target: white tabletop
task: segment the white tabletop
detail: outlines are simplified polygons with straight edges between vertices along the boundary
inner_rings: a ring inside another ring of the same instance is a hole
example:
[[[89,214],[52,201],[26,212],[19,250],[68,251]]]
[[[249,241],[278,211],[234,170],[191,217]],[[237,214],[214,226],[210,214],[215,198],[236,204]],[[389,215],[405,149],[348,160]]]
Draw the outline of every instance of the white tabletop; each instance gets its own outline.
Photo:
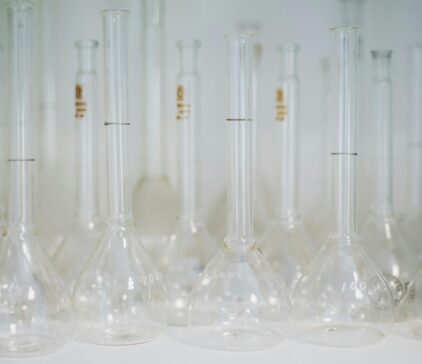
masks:
[[[422,363],[422,342],[407,338],[392,335],[378,344],[362,348],[346,349],[334,349],[302,344],[286,340],[276,347],[270,350],[251,352],[229,352],[208,350],[189,346],[166,337],[147,344],[131,346],[119,346],[113,347],[92,345],[72,342],[61,351],[51,355],[34,358],[18,359],[0,359],[1,364],[11,363],[46,364],[97,364],[133,364],[171,364],[236,364],[268,364],[275,363],[280,364],[284,363],[289,364],[303,363],[320,364],[363,364],[367,363],[400,364]]]

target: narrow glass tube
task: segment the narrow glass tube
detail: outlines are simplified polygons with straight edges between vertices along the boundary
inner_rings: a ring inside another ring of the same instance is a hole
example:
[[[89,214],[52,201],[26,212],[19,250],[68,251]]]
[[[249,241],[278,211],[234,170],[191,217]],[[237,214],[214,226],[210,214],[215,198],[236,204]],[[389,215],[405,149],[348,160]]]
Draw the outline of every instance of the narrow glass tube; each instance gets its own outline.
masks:
[[[195,282],[215,252],[215,245],[201,219],[199,211],[200,167],[200,78],[197,68],[197,57],[200,44],[199,40],[187,41],[177,41],[180,57],[180,69],[177,79],[177,89],[176,93],[179,153],[178,169],[179,173],[179,213],[177,221],[161,259],[162,271],[165,276],[169,300],[169,306],[168,323],[172,325],[187,325],[187,316],[188,298]]]
[[[8,62],[9,109],[10,131],[9,156],[8,160],[10,185],[9,198],[9,211],[7,233],[0,247],[0,356],[27,356],[44,354],[58,350],[66,342],[67,332],[66,328],[69,311],[69,302],[65,289],[59,276],[54,269],[46,254],[39,244],[33,222],[33,170],[35,162],[32,140],[33,124],[32,96],[33,82],[33,5],[31,1],[20,0],[7,2],[8,44],[9,57]]]
[[[416,44],[409,47],[410,67],[410,109],[410,136],[409,140],[410,160],[410,206],[411,214],[415,216],[420,216],[422,209],[422,123],[422,50],[422,44]]]
[[[124,10],[107,10],[102,12],[103,18],[105,74],[105,92],[107,143],[109,215],[106,229],[101,238],[99,245],[83,268],[73,291],[73,304],[75,316],[75,334],[80,340],[108,345],[120,345],[141,343],[153,340],[161,334],[164,328],[166,319],[166,300],[165,289],[162,280],[139,241],[133,224],[129,193],[127,160],[128,156],[128,130],[130,126],[127,103],[128,95],[128,12]]]
[[[262,250],[273,267],[280,274],[280,279],[284,279],[288,288],[292,289],[301,277],[311,258],[314,248],[304,228],[298,206],[298,199],[299,165],[298,161],[299,139],[299,117],[300,87],[297,66],[298,53],[300,48],[297,44],[285,43],[278,48],[280,60],[280,66],[276,96],[276,134],[279,147],[278,155],[279,159],[279,184],[278,206],[275,217],[270,223],[262,241]]]
[[[229,112],[227,120],[228,138],[228,183],[227,187],[228,213],[228,229],[224,244],[200,276],[189,298],[189,308],[188,323],[193,344],[217,349],[242,351],[263,349],[276,345],[282,339],[284,326],[288,316],[289,304],[285,289],[266,260],[257,248],[254,236],[253,221],[253,147],[252,138],[253,134],[252,85],[252,36],[245,34],[234,34],[227,37],[229,48]]]
[[[145,5],[145,22],[146,26],[145,31],[145,83],[146,89],[145,98],[146,133],[146,175],[149,177],[158,177],[163,174],[162,166],[161,121],[161,102],[162,95],[161,89],[162,79],[161,75],[162,63],[162,26],[163,0],[146,0]]]
[[[98,79],[95,67],[95,57],[99,42],[95,40],[80,40],[74,43],[78,53],[78,69],[75,86],[75,118],[77,130],[76,157],[76,210],[74,222],[64,241],[55,253],[53,261],[71,292],[83,265],[96,247],[103,228],[101,222],[99,205],[98,172],[99,165],[98,150],[99,125],[98,114]]]
[[[392,50],[375,50],[371,52],[373,60],[374,117],[376,124],[376,159],[377,181],[375,195],[375,201],[364,229],[362,235],[367,244],[367,250],[371,257],[383,274],[388,283],[396,304],[401,302],[411,281],[418,271],[420,264],[407,240],[404,236],[396,217],[393,205],[393,135],[392,102],[391,62]],[[396,320],[402,320],[404,316],[402,311],[398,309],[396,313]]]
[[[6,95],[5,84],[6,79],[5,75],[4,58],[4,50],[3,45],[0,45],[0,170],[5,171],[7,170],[6,164],[7,144],[7,139],[6,114],[5,109],[6,105],[5,100]],[[7,219],[6,214],[6,189],[7,183],[6,179],[3,175],[0,179],[0,237],[6,232]]]
[[[365,252],[356,231],[355,200],[356,159],[357,157],[355,128],[357,115],[357,76],[358,54],[358,33],[356,27],[339,27],[332,30],[335,40],[335,56],[333,60],[333,113],[337,126],[335,143],[331,152],[333,175],[333,208],[332,231],[327,241],[322,247],[295,288],[292,297],[291,332],[295,339],[320,345],[342,347],[352,347],[372,344],[384,338],[390,330],[394,315],[393,297],[384,278]]]
[[[163,96],[162,89],[163,47],[163,22],[164,0],[144,0],[144,35],[145,72],[144,107],[145,112],[146,132],[145,144],[146,150],[146,168],[145,175],[141,177],[135,187],[133,199],[134,203],[134,216],[135,224],[138,229],[143,244],[154,261],[159,264],[162,251],[168,240],[177,211],[177,195],[163,169],[162,145],[162,100]]]
[[[408,204],[408,212],[406,218],[405,232],[420,260],[422,260],[422,244],[420,244],[420,237],[422,234],[422,227],[420,223],[422,214],[422,100],[422,44],[413,44],[408,48],[409,66],[409,117],[410,123],[409,128],[408,145],[409,159]]]
[[[179,218],[190,221],[196,221],[198,217],[199,183],[199,173],[198,169],[200,157],[199,141],[200,131],[200,124],[198,118],[200,113],[199,96],[199,75],[197,69],[197,53],[200,46],[200,42],[195,40],[191,42],[179,41],[177,45],[179,49],[180,57],[180,71],[178,76],[177,93],[177,114],[176,119],[181,122],[178,123],[179,147],[179,178],[178,182],[179,192]]]

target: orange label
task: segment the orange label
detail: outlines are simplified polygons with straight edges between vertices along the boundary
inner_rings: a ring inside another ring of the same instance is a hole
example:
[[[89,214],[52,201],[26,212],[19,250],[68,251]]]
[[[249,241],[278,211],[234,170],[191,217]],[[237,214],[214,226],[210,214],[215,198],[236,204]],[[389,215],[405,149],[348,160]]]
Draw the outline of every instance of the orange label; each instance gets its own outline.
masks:
[[[177,85],[176,97],[177,101],[176,108],[177,108],[176,117],[177,120],[182,120],[186,119],[190,116],[191,110],[191,106],[189,103],[185,103],[185,90],[183,86],[181,85]]]
[[[75,117],[76,119],[80,119],[84,117],[86,112],[86,103],[83,97],[83,88],[81,84],[76,84],[75,91]]]
[[[283,121],[285,118],[287,114],[287,106],[285,102],[284,92],[282,88],[277,88],[276,91],[276,120],[279,121]]]

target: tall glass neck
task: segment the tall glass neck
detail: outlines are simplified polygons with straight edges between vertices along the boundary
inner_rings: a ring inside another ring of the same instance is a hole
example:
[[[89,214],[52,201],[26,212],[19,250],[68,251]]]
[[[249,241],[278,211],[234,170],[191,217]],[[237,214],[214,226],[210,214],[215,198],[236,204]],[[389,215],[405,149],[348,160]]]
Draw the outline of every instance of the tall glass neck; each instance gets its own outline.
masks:
[[[200,120],[200,79],[197,70],[197,54],[200,46],[200,42],[195,40],[191,42],[179,41],[177,45],[179,49],[180,57],[180,70],[177,80],[177,90],[176,94],[177,104],[177,113],[179,140],[179,166],[178,170],[179,204],[179,218],[185,220],[194,221],[198,220],[199,200],[199,172],[200,158],[199,154]]]
[[[6,116],[5,109],[6,104],[5,100],[6,92],[4,65],[4,50],[3,45],[0,45],[0,168],[4,171],[6,171],[6,166],[7,152],[6,148],[8,137],[6,134],[7,130],[5,119]],[[5,188],[6,182],[4,178],[0,178],[0,219],[4,219],[6,207],[5,194]],[[5,221],[0,221],[0,229],[3,222]]]
[[[78,72],[95,72],[96,58],[96,52],[98,48],[98,41],[94,40],[80,40],[74,43],[78,53]]]
[[[128,171],[127,162],[128,158],[127,143],[127,129],[130,124],[128,120],[128,82],[127,78],[128,60],[128,49],[127,44],[128,30],[127,26],[128,20],[128,12],[123,10],[109,10],[103,12],[104,49],[105,79],[106,88],[105,92],[106,104],[107,149],[108,169],[109,219],[113,222],[123,222],[132,219],[131,203],[129,198]]]
[[[299,119],[299,79],[297,73],[297,57],[299,50],[299,46],[294,44],[285,44],[278,48],[280,59],[280,66],[278,82],[278,87],[276,91],[276,121],[278,121],[278,137],[280,168],[280,175],[279,218],[290,221],[297,219],[299,214],[298,203],[298,145],[299,141],[298,137]]]
[[[58,118],[56,111],[57,104],[56,101],[56,62],[57,32],[58,28],[56,23],[57,19],[57,7],[58,2],[54,1],[39,1],[41,19],[40,19],[42,67],[42,83],[41,85],[42,93],[42,157],[41,164],[46,164],[52,166],[57,160],[57,122]]]
[[[7,4],[8,42],[9,58],[8,62],[9,88],[9,109],[10,131],[9,157],[8,159],[10,175],[9,196],[9,230],[25,228],[32,228],[33,222],[33,183],[32,179],[34,159],[32,144],[32,113],[31,100],[32,78],[33,8],[31,1],[14,1]]]
[[[161,103],[162,93],[161,89],[162,77],[162,24],[163,0],[146,0],[145,3],[145,65],[145,102],[144,106],[145,110],[146,126],[146,177],[157,177],[163,175],[162,156],[161,131]]]
[[[254,243],[253,226],[253,128],[252,89],[252,36],[243,34],[235,34],[227,37],[229,48],[229,114],[227,119],[228,137],[228,189],[227,193],[228,207],[228,230],[225,241],[228,246],[250,246]]]
[[[377,153],[376,157],[377,163],[377,185],[376,192],[375,213],[385,215],[391,215],[393,212],[393,158],[392,154],[393,150],[392,121],[392,88],[390,75],[391,51],[378,51],[376,50],[371,52],[373,60],[373,78],[374,100],[377,142]]]
[[[422,213],[422,44],[415,44],[409,47],[409,72],[410,92],[409,96],[410,102],[409,108],[410,126],[409,145],[410,159],[410,207],[412,215],[418,215]]]
[[[338,98],[333,100],[333,114],[337,122],[337,139],[331,153],[333,173],[332,174],[334,191],[333,196],[333,231],[336,241],[350,243],[356,236],[356,159],[357,155],[356,146],[356,139],[357,83],[358,41],[357,29],[352,27],[340,27],[333,30],[336,46],[333,65],[333,98]]]
[[[99,161],[98,156],[98,145],[99,125],[97,104],[98,90],[98,79],[95,67],[95,56],[98,46],[98,42],[94,40],[83,40],[75,43],[78,52],[79,68],[76,76],[75,95],[75,115],[78,138],[77,149],[77,204],[76,219],[84,223],[90,223],[99,217],[98,172]]]

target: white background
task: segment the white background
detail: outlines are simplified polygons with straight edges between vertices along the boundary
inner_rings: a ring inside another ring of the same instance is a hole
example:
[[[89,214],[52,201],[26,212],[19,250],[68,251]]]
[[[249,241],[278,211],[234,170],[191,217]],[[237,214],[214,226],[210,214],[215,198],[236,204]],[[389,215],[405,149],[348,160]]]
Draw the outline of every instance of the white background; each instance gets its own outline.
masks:
[[[198,38],[202,43],[199,59],[199,68],[202,79],[202,114],[203,205],[206,216],[224,190],[225,165],[224,161],[227,72],[226,45],[222,34],[234,31],[240,21],[258,21],[262,28],[258,37],[263,47],[263,55],[259,78],[258,121],[258,156],[259,186],[266,185],[274,189],[275,154],[272,133],[274,122],[274,89],[277,72],[276,46],[285,41],[301,44],[299,67],[302,88],[300,182],[302,211],[309,222],[317,207],[323,169],[321,164],[323,148],[320,141],[323,131],[321,58],[329,55],[331,46],[329,28],[341,24],[340,1],[335,0],[166,0],[164,21],[165,76],[163,100],[163,131],[166,171],[176,188],[176,161],[175,80],[179,65],[175,44],[178,39]],[[130,10],[130,116],[133,130],[130,134],[130,149],[131,179],[133,183],[143,174],[142,151],[143,137],[140,105],[142,78],[141,27],[141,6],[139,0],[42,0],[55,6],[55,42],[51,48],[51,56],[55,61],[57,154],[55,179],[50,187],[40,188],[40,192],[47,190],[49,194],[39,194],[38,203],[48,202],[48,213],[54,226],[62,235],[71,221],[74,209],[74,89],[74,76],[77,70],[76,53],[73,44],[76,39],[93,38],[102,42],[101,18],[98,11],[108,8],[122,8]],[[166,339],[140,347],[112,348],[73,344],[61,353],[47,358],[33,359],[33,363],[103,363],[128,362],[162,363],[267,362],[279,362],[357,363],[421,362],[422,348],[421,343],[403,338],[391,337],[381,344],[370,348],[341,351],[305,346],[287,342],[276,349],[261,353],[235,354],[193,349]],[[407,157],[406,149],[408,105],[407,45],[414,42],[422,42],[422,0],[365,0],[364,4],[363,23],[364,54],[362,67],[363,99],[370,101],[370,63],[369,50],[377,48],[389,48],[393,50],[393,61],[395,153],[395,200],[400,213],[405,213],[408,199],[406,193]],[[359,122],[359,134],[366,137],[360,141],[359,217],[362,222],[368,210],[372,188],[370,152],[374,137],[371,133],[372,122],[370,104],[364,108],[364,116]],[[101,176],[102,206],[105,207],[104,152],[102,148],[102,171]],[[101,45],[98,54],[98,73],[102,81],[102,50]],[[38,158],[41,163],[46,163],[40,151]],[[42,146],[45,142],[41,137],[37,143]],[[38,127],[43,126],[37,113]],[[42,103],[36,94],[38,106]],[[98,123],[104,120],[100,114]]]
[[[303,213],[309,222],[318,206],[321,178],[326,169],[321,163],[324,149],[320,142],[324,133],[321,58],[328,56],[332,46],[329,28],[342,22],[340,0],[261,0],[166,0],[164,12],[164,46],[165,50],[163,100],[163,143],[165,170],[175,186],[177,149],[175,113],[175,81],[179,65],[175,42],[179,39],[200,39],[203,45],[199,57],[199,68],[202,79],[202,128],[203,192],[203,209],[206,216],[224,192],[225,162],[225,135],[224,122],[227,107],[226,94],[227,61],[224,34],[235,30],[241,21],[256,21],[262,25],[259,37],[263,50],[259,79],[258,118],[257,122],[258,136],[258,187],[275,188],[276,158],[272,133],[274,126],[274,91],[277,69],[276,45],[286,41],[300,43],[299,68],[302,89],[301,118],[300,199]],[[64,230],[71,220],[74,209],[73,197],[75,176],[74,163],[74,77],[78,65],[73,41],[83,38],[94,38],[102,41],[100,10],[108,8],[122,8],[130,10],[129,42],[130,48],[130,116],[133,130],[130,134],[130,159],[133,183],[143,174],[143,145],[141,100],[142,80],[142,56],[141,49],[142,29],[141,2],[137,0],[66,0],[43,0],[48,6],[55,5],[56,42],[51,48],[51,56],[55,57],[56,71],[57,158],[58,162],[55,185],[57,190],[53,204],[48,213],[60,230]],[[361,70],[363,100],[370,101],[370,87],[371,67],[369,50],[377,48],[392,48],[393,62],[395,149],[395,201],[400,212],[405,212],[408,197],[406,193],[407,155],[405,146],[407,135],[407,94],[408,90],[407,59],[407,45],[422,40],[422,24],[420,20],[422,0],[364,0],[363,4],[362,31],[364,54]],[[359,122],[359,135],[364,137],[359,140],[360,165],[359,174],[359,219],[364,220],[370,204],[372,188],[370,152],[374,137],[371,133],[372,121],[370,103],[365,104],[363,116]],[[102,48],[98,52],[98,72],[102,82]],[[102,193],[105,192],[104,174],[101,178]],[[104,170],[105,154],[103,149],[101,156]],[[53,216],[60,216],[58,223],[53,220]],[[55,188],[47,188],[50,196]],[[103,97],[99,110],[103,110]],[[59,208],[61,214],[52,213]],[[270,212],[272,206],[264,206]],[[103,193],[102,206],[106,200]],[[39,138],[40,145],[46,142]],[[38,159],[43,162],[42,153]],[[44,200],[41,194],[37,200]],[[101,114],[98,122],[103,121]]]

